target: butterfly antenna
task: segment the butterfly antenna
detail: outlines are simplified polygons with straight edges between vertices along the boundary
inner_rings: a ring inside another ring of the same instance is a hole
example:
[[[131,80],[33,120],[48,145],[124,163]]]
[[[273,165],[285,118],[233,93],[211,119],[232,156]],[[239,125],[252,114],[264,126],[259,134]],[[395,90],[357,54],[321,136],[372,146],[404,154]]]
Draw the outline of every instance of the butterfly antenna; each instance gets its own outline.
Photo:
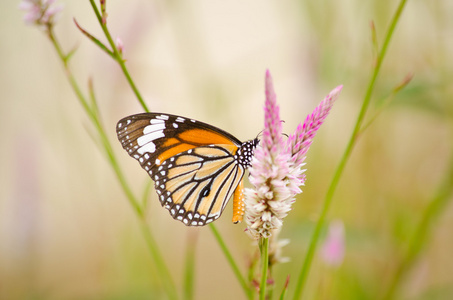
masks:
[[[265,129],[262,130],[257,134],[256,139],[258,139],[262,134],[264,130]],[[280,120],[281,123],[285,123],[285,121],[284,120]],[[282,134],[285,135],[287,137],[289,137],[288,134],[284,133]]]
[[[265,129],[262,130],[257,134],[256,139],[258,139],[262,134],[264,130]]]

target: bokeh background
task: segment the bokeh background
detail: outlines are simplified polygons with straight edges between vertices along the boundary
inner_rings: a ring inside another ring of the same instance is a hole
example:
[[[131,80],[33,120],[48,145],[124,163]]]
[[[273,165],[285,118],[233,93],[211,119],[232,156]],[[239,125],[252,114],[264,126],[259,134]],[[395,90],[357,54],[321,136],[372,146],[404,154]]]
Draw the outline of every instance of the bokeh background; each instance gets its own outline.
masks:
[[[271,71],[286,132],[291,133],[329,91],[341,83],[343,91],[308,153],[306,186],[286,219],[280,236],[291,240],[282,253],[292,261],[275,267],[276,286],[279,291],[288,273],[295,284],[327,187],[352,131],[372,70],[375,55],[369,22],[374,21],[380,45],[398,1],[389,0],[297,1],[185,1],[136,0],[132,1],[108,1],[108,25],[113,35],[122,39],[128,68],[151,110],[183,115],[213,124],[230,132],[242,140],[253,138],[263,129],[264,75],[267,68]],[[23,23],[18,1],[0,1],[0,144],[0,299],[163,299],[158,274],[149,255],[136,218],[99,146],[95,131],[70,88],[54,49],[42,31]],[[453,85],[453,2],[446,0],[411,0],[407,5],[393,38],[376,87],[367,120],[380,111],[379,115],[361,137],[345,170],[329,214],[329,220],[341,220],[345,228],[346,251],[343,263],[338,267],[328,266],[317,254],[309,277],[306,299],[378,299],[401,261],[408,242],[428,205],[433,200],[449,167],[452,149]],[[60,0],[64,7],[56,26],[56,33],[65,51],[77,49],[69,65],[86,93],[89,79],[93,81],[103,119],[125,175],[138,196],[150,181],[138,164],[127,155],[116,140],[115,125],[124,116],[142,111],[117,64],[76,29],[73,18],[94,35],[105,40],[88,1]],[[195,299],[242,299],[244,295],[209,228],[193,229],[173,220],[151,190],[148,209],[149,224],[177,284],[181,287],[187,242],[197,236]],[[453,206],[447,202],[433,223],[425,247],[401,284],[398,299],[453,299]],[[216,224],[244,272],[256,248],[243,231],[246,225],[231,224],[231,204]],[[392,90],[410,73],[414,79],[382,109]]]

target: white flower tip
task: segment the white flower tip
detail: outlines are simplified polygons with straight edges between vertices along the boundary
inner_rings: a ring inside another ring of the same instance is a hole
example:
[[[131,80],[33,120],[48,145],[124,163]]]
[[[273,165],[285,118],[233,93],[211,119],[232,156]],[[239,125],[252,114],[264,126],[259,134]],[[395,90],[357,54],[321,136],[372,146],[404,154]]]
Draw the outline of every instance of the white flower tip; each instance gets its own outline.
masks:
[[[340,85],[338,86],[332,90],[329,94],[330,97],[334,97],[336,98],[342,90],[343,89],[343,85]]]

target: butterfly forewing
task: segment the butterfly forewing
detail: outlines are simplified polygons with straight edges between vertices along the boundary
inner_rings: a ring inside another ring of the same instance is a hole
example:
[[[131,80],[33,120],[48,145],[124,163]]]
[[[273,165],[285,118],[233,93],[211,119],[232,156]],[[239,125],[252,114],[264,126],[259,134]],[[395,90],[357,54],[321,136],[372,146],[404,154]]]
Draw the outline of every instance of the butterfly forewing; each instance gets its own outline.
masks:
[[[155,187],[162,205],[169,210],[171,215],[187,225],[199,226],[204,225],[218,218],[221,214],[232,194],[242,179],[245,167],[237,162],[234,156],[242,143],[229,133],[208,124],[178,116],[158,113],[145,113],[127,117],[119,121],[117,127],[118,138],[124,148],[131,156],[137,160],[155,182]]]

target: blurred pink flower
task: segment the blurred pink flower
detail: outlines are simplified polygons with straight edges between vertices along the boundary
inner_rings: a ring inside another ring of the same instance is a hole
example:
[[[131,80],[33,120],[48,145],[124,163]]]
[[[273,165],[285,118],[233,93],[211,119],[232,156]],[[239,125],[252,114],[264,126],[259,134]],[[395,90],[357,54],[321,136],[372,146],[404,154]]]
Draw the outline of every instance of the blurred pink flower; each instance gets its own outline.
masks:
[[[121,39],[122,38],[117,37],[116,40],[116,46],[120,54],[122,54],[124,49],[124,45]]]
[[[265,77],[265,92],[266,96],[265,107],[265,125],[261,142],[256,149],[250,170],[250,182],[254,185],[254,189],[245,189],[246,219],[249,233],[255,238],[263,237],[267,238],[271,236],[273,231],[279,229],[282,225],[283,219],[291,209],[292,204],[295,200],[294,196],[302,192],[299,187],[304,184],[305,178],[304,170],[300,169],[304,164],[305,155],[319,127],[323,123],[342,87],[340,86],[333,90],[319,106],[306,119],[304,124],[299,125],[295,133],[285,140],[282,131],[282,123],[279,116],[279,107],[277,103],[270,73],[268,70]]]
[[[23,0],[19,5],[19,9],[26,11],[24,18],[25,23],[31,25],[35,24],[41,26],[50,26],[52,25],[56,15],[63,9],[63,5],[54,5],[55,0]]]
[[[327,236],[321,248],[321,256],[324,262],[329,265],[336,267],[340,265],[343,261],[345,252],[345,247],[344,226],[342,222],[338,220],[331,222],[329,226]]]

